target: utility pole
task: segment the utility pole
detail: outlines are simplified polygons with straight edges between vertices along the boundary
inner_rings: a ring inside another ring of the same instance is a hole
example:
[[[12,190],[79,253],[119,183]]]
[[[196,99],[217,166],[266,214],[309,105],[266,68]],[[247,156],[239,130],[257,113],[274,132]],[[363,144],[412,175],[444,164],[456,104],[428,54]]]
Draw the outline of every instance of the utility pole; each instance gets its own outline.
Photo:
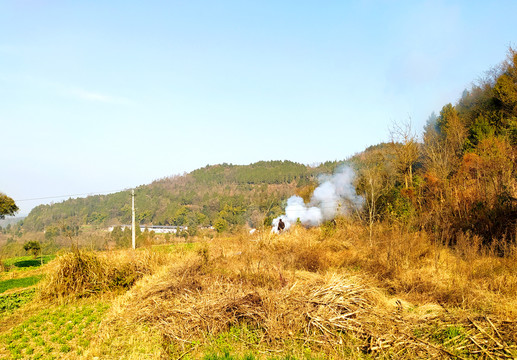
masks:
[[[132,248],[135,249],[136,247],[136,241],[135,214],[135,204],[134,199],[135,195],[134,193],[134,189],[132,189]]]

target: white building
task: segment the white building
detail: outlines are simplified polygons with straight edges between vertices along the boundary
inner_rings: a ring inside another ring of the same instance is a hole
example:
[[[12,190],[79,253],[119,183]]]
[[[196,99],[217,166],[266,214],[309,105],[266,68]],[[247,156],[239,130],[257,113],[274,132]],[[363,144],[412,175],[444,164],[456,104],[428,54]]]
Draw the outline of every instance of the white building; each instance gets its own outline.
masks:
[[[171,233],[175,234],[179,232],[188,230],[188,226],[168,226],[140,225],[140,229],[142,232],[146,229],[149,231],[153,231],[156,233],[164,234],[167,233]],[[118,226],[112,226],[107,229],[111,232],[113,231],[115,227],[120,227],[123,232],[126,228],[127,228],[131,229],[131,225],[122,225]]]

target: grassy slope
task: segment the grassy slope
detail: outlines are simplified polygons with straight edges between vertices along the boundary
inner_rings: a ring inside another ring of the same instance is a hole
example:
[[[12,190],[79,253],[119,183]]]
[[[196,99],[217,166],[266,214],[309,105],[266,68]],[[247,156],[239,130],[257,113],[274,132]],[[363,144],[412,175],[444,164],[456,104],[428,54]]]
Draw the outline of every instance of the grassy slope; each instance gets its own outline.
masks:
[[[45,281],[18,310],[0,313],[0,357],[31,359],[67,358],[72,359],[158,359],[162,358],[203,359],[306,359],[452,357],[506,358],[516,357],[517,292],[516,259],[503,259],[475,252],[466,245],[454,252],[430,243],[423,233],[410,234],[394,229],[377,228],[372,243],[362,229],[345,222],[338,222],[337,228],[299,229],[275,237],[266,232],[252,235],[242,234],[189,244],[96,255],[96,266],[81,268],[82,287],[75,287],[59,278],[73,275],[78,280],[77,273],[65,273],[62,269],[79,269],[71,265],[74,258],[66,255],[32,272],[47,273]],[[140,279],[128,290],[119,282],[113,286],[113,269],[127,269],[117,273],[121,280],[139,273]],[[69,297],[57,298],[52,294],[71,292]],[[94,296],[83,296],[94,291]]]

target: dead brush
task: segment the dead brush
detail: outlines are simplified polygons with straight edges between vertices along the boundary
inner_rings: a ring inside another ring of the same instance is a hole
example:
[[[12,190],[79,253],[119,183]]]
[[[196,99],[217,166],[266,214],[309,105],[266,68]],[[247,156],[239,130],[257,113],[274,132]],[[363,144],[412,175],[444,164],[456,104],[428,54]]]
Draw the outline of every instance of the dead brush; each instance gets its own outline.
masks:
[[[380,327],[377,323],[383,316],[378,316],[371,320],[360,322],[361,318],[365,317],[378,301],[377,295],[369,288],[355,282],[356,278],[335,274],[324,277],[309,272],[283,273],[283,281],[275,281],[271,284],[253,281],[241,268],[246,264],[236,254],[234,268],[221,270],[217,262],[212,262],[210,266],[203,266],[201,259],[184,266],[175,266],[144,288],[136,288],[128,294],[132,301],[122,302],[122,308],[117,311],[116,319],[124,318],[130,323],[137,322],[156,325],[168,342],[183,345],[202,340],[208,335],[213,336],[228,330],[233,326],[246,325],[263,333],[263,341],[267,343],[287,341],[294,336],[304,339],[321,341],[328,336],[340,336],[335,332],[346,331],[363,337]],[[260,269],[263,277],[275,277],[275,266],[271,264]],[[368,330],[364,330],[365,324],[370,324]]]
[[[337,246],[335,242],[326,242],[322,240],[320,229],[304,229],[296,225],[295,228],[290,232],[281,236],[275,237],[267,247],[268,257],[278,264],[284,269],[297,270],[304,270],[312,272],[325,272],[330,266],[334,265],[333,256],[336,252],[340,252],[343,248]]]
[[[516,247],[507,246],[504,258],[492,249],[482,247],[478,238],[467,233],[462,235],[461,240],[454,249],[437,242],[431,235],[424,232],[412,232],[394,225],[380,223],[375,226],[375,237],[370,241],[368,234],[360,225],[338,221],[335,233],[329,238],[325,238],[317,228],[307,229],[296,227],[288,233],[272,237],[264,248],[270,260],[284,271],[304,270],[318,272],[350,270],[373,276],[376,285],[386,289],[389,294],[401,296],[407,299],[419,302],[432,302],[467,308],[475,308],[512,317],[516,316],[517,264]]]
[[[295,268],[302,270],[306,270],[312,272],[325,271],[328,267],[328,261],[327,256],[325,250],[320,247],[315,247],[313,248],[306,248],[302,249],[296,253],[294,264]]]
[[[356,353],[371,353],[373,357],[414,358],[437,358],[461,356],[463,349],[468,349],[467,357],[488,351],[492,354],[511,354],[512,348],[509,326],[515,323],[493,318],[484,322],[473,319],[485,333],[470,324],[467,318],[456,316],[443,307],[454,305],[466,306],[476,301],[473,296],[483,301],[482,292],[464,286],[467,282],[463,281],[442,263],[443,271],[437,271],[428,237],[407,235],[393,239],[393,243],[380,242],[371,246],[368,238],[359,244],[360,238],[348,237],[339,229],[335,232],[350,241],[351,245],[344,248],[321,238],[316,229],[309,231],[302,228],[282,236],[271,236],[268,241],[246,242],[241,238],[222,238],[203,244],[204,251],[181,256],[158,273],[141,281],[117,300],[104,324],[137,324],[144,327],[150,326],[162,336],[163,348],[168,350],[168,357],[179,357],[188,352],[193,358],[202,357],[202,347],[222,334],[231,332],[232,327],[241,327],[249,329],[258,335],[252,344],[247,344],[254,352],[266,349],[281,352],[295,342],[331,357],[340,358],[351,349]],[[407,303],[398,301],[396,305],[373,286],[392,288],[392,293],[426,303],[432,301],[437,309],[433,313],[409,311]],[[368,283],[364,279],[378,271],[378,262],[387,266],[388,257],[376,258],[376,251],[389,247],[398,260],[390,265],[396,269],[390,277],[370,277]],[[328,262],[324,268],[310,270],[296,261],[307,251],[313,251],[315,255]],[[445,339],[442,343],[437,343],[454,325],[470,337]],[[362,265],[362,277],[354,276],[358,270],[348,269],[350,255],[355,253],[357,263]],[[489,348],[498,344],[491,337],[497,340],[503,347]],[[403,240],[407,244],[397,245],[395,240]],[[501,276],[506,274],[505,268],[500,268]]]
[[[164,262],[164,254],[151,253],[147,251],[135,252],[129,251],[107,254],[81,250],[77,250],[58,257],[51,263],[47,278],[43,284],[40,293],[42,298],[61,298],[70,296],[79,298],[119,289],[127,289],[145,275],[153,272],[157,266]]]
[[[431,344],[426,340],[420,341],[413,336],[408,324],[401,319],[396,320],[389,307],[385,306],[381,295],[361,282],[358,278],[336,274],[330,274],[324,277],[311,273],[301,272],[289,278],[291,285],[278,289],[251,288],[244,284],[236,285],[231,279],[203,272],[196,275],[196,286],[191,288],[192,281],[185,282],[185,277],[172,278],[170,273],[164,278],[156,279],[155,285],[137,294],[133,293],[131,302],[125,303],[125,307],[115,315],[118,320],[123,319],[127,322],[151,325],[163,334],[164,347],[169,348],[172,343],[184,353],[197,343],[206,341],[231,328],[245,324],[248,328],[257,329],[262,335],[257,345],[282,349],[284,344],[296,339],[306,344],[315,344],[320,351],[339,356],[337,348],[341,344],[358,348],[360,352],[376,354],[397,354],[406,356],[437,357],[449,354],[447,349]],[[188,269],[189,275],[194,275],[200,267]],[[343,339],[349,339],[350,343],[343,343]]]

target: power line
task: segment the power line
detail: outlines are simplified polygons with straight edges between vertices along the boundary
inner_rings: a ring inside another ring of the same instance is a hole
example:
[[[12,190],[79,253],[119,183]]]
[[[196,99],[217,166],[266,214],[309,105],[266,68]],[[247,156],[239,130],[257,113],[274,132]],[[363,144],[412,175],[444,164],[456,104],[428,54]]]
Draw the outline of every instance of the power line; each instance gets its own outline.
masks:
[[[86,196],[99,195],[124,191],[126,191],[129,189],[124,189],[120,190],[114,190],[108,191],[94,192],[78,194],[72,194],[56,196],[52,196],[35,198],[24,199],[14,200],[16,202],[30,201],[39,200],[53,199],[69,197],[78,196]]]

